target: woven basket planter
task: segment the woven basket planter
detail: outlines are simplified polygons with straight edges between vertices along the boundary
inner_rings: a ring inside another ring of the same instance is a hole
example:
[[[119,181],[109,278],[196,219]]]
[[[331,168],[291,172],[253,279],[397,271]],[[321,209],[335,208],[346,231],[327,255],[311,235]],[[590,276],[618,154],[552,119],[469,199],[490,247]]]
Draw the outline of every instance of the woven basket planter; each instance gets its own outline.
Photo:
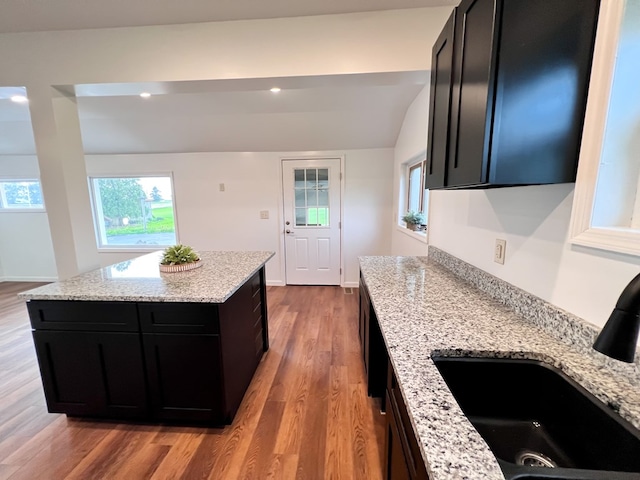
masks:
[[[198,268],[202,265],[202,261],[198,259],[198,261],[190,263],[181,264],[175,265],[167,265],[159,264],[160,272],[167,273],[173,273],[187,271],[192,270]]]

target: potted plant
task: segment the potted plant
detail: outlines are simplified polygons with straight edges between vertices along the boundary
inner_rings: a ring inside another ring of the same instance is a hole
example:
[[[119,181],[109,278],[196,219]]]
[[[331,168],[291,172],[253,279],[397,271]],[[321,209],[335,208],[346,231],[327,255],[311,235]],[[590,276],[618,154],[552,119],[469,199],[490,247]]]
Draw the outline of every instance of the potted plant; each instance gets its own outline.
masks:
[[[200,267],[202,263],[198,253],[190,246],[178,244],[165,249],[160,264],[160,271],[165,273],[186,271]]]
[[[415,231],[419,230],[419,225],[425,224],[425,217],[423,213],[414,211],[409,211],[401,218],[406,224],[408,229]]]

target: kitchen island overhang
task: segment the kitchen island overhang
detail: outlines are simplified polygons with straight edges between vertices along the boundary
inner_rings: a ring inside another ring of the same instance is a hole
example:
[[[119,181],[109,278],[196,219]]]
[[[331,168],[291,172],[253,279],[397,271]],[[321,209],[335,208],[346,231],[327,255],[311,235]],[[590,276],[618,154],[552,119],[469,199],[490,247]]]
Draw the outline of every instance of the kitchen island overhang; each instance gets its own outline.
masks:
[[[161,251],[149,254],[19,294],[27,303],[48,408],[50,412],[78,416],[159,421],[195,422],[216,425],[228,424],[232,421],[263,354],[269,349],[265,275],[264,265],[273,256],[274,252],[201,252],[203,267],[191,271],[175,273],[160,273],[158,267]]]

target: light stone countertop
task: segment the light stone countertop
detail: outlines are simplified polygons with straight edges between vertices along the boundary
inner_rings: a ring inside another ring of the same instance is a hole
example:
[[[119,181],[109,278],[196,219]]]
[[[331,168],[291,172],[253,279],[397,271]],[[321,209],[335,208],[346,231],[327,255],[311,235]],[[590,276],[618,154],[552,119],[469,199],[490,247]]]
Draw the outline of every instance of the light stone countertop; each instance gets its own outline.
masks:
[[[157,251],[137,258],[85,273],[72,278],[40,287],[21,293],[19,297],[29,300],[121,301],[144,302],[178,302],[223,303],[273,256],[275,252],[257,251],[240,251],[236,252],[214,251],[199,252],[202,263],[201,267],[189,271],[173,273],[161,273],[158,266],[163,251]]]
[[[613,373],[603,355],[568,346],[575,340],[571,338],[560,339],[477,288],[432,259],[428,257],[363,257],[359,258],[362,276],[369,290],[371,300],[414,427],[425,463],[432,480],[470,479],[504,479],[503,474],[494,456],[484,441],[464,415],[431,359],[431,355],[526,358],[544,361],[559,368],[603,401],[619,407],[620,415],[640,428],[640,384],[635,365],[630,366],[627,374]],[[556,330],[564,331],[559,324]]]

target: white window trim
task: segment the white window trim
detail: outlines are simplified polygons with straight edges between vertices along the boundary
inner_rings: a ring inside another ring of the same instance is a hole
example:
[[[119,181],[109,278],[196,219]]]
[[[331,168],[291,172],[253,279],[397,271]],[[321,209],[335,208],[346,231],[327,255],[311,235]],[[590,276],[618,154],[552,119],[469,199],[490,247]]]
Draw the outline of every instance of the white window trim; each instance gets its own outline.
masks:
[[[422,164],[422,172],[421,185],[422,189],[421,194],[421,212],[423,212],[428,223],[427,212],[424,211],[425,207],[425,182],[424,178],[426,163],[425,153],[421,153],[402,164],[403,169],[404,189],[400,188],[400,209],[397,226],[399,230],[404,232],[415,238],[421,239],[426,237],[426,232],[418,232],[408,229],[405,222],[402,220],[402,216],[408,211],[409,207],[410,181],[410,173],[413,167],[419,164]]]
[[[43,206],[41,207],[15,208],[2,206],[7,204],[5,197],[0,203],[0,213],[42,213],[46,212],[46,207],[43,193],[42,195]],[[37,182],[40,186],[42,193],[42,184],[39,177],[26,176],[0,176],[0,182]],[[4,196],[4,192],[0,189],[0,195]]]
[[[640,230],[630,228],[596,227],[592,226],[592,221],[600,161],[602,153],[618,45],[620,29],[623,19],[625,7],[625,0],[604,0],[601,5],[594,51],[594,57],[584,127],[582,144],[575,189],[570,228],[570,242],[573,244],[633,255],[640,255]]]
[[[180,245],[177,212],[177,205],[175,191],[174,177],[172,172],[156,172],[152,173],[124,173],[94,174],[87,177],[91,201],[91,207],[97,249],[99,253],[128,253],[149,252],[158,251],[167,247],[164,245],[150,245],[138,247],[134,245],[124,245],[120,247],[112,245],[101,246],[100,238],[101,234],[98,224],[98,212],[93,180],[101,178],[133,178],[156,177],[169,177],[171,181],[172,205],[174,213],[174,224],[176,243]]]

